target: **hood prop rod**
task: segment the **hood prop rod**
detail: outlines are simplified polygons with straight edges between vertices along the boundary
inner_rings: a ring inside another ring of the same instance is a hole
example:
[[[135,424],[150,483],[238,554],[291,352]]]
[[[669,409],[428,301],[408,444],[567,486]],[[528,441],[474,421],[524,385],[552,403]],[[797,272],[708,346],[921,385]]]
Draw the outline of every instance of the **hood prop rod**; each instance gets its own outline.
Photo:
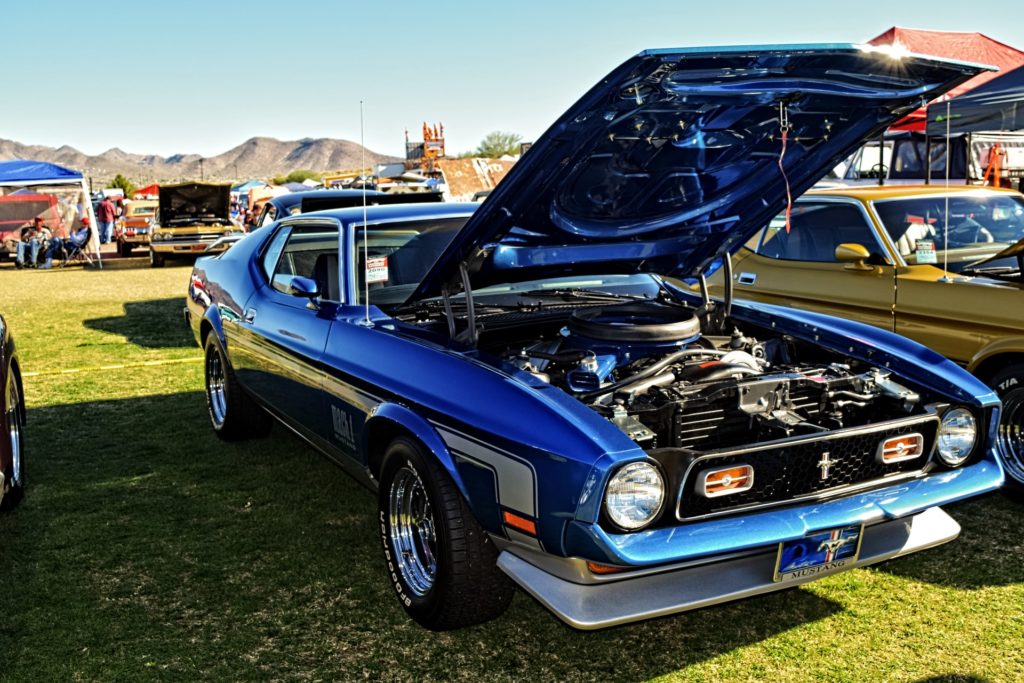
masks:
[[[475,307],[468,269],[465,261],[461,261],[459,267],[465,297],[467,316],[467,328],[466,333],[468,336],[466,340],[471,347],[476,347],[478,336],[475,319]]]

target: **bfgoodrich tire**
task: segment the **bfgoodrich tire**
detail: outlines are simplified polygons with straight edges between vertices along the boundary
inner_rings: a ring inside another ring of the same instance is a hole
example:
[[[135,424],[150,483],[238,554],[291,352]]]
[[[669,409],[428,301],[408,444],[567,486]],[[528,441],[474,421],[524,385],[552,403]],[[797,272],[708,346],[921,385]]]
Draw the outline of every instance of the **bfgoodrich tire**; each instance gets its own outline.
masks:
[[[998,435],[998,445],[1007,475],[1005,487],[1006,493],[1015,498],[1024,501],[1024,364],[1012,364],[995,373],[991,379],[990,384],[999,395],[1003,403]]]
[[[413,440],[401,436],[390,444],[385,455],[380,481],[379,502],[379,525],[388,578],[406,612],[417,622],[428,629],[442,631],[478,624],[498,617],[507,609],[514,592],[514,583],[496,567],[497,549],[477,523],[448,474]]]
[[[3,416],[2,426],[4,430],[0,438],[8,439],[12,457],[12,461],[5,474],[4,482],[8,489],[0,502],[0,510],[6,511],[15,508],[23,499],[25,486],[23,452],[24,447],[23,430],[25,422],[25,411],[20,392],[20,386],[14,370],[9,375],[9,386],[4,389],[8,392],[7,410]]]
[[[239,384],[216,334],[212,332],[207,335],[204,347],[205,353],[205,378],[207,405],[212,427],[219,438],[228,441],[237,441],[249,438],[266,436],[270,431],[272,420],[260,406],[256,404]]]

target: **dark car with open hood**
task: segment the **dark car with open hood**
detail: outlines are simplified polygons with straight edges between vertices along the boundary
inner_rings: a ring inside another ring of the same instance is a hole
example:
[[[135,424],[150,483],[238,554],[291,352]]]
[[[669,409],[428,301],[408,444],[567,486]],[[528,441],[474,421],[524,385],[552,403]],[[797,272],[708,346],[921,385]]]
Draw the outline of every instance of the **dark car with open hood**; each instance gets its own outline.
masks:
[[[226,249],[228,245],[217,242],[223,237],[244,232],[230,217],[230,184],[187,183],[176,185],[161,185],[159,191],[159,206],[157,220],[150,225],[149,240],[150,263],[154,267],[162,267],[168,258],[194,257],[206,253],[217,253]]]
[[[13,337],[5,319],[0,314],[0,419],[2,417],[0,437],[0,511],[13,509],[21,500],[24,494],[23,433],[26,417],[20,368]]]
[[[890,332],[824,315],[711,296],[688,289],[739,247],[839,161],[905,114],[981,71],[974,65],[839,45],[654,50],[641,53],[612,71],[550,127],[482,204],[428,204],[339,209],[286,217],[245,237],[222,255],[197,260],[189,285],[186,316],[205,357],[206,401],[213,430],[226,441],[261,436],[276,418],[377,493],[379,539],[387,580],[409,616],[428,628],[450,630],[501,615],[517,585],[576,628],[599,628],[745,598],[939,545],[956,538],[960,526],[939,506],[999,488],[1004,474],[993,444],[1000,403],[992,390],[940,355]]]

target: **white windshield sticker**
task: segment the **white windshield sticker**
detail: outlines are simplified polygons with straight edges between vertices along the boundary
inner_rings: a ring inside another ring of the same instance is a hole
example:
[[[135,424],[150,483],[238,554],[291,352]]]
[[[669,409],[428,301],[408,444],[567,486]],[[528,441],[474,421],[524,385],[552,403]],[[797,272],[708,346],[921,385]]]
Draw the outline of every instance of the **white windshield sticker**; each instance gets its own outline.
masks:
[[[385,282],[389,279],[387,257],[379,257],[377,258],[371,258],[367,260],[366,275],[366,284]]]
[[[935,249],[935,244],[933,240],[917,240],[915,253],[916,255],[916,262],[919,264],[933,264],[937,263],[937,257]]]

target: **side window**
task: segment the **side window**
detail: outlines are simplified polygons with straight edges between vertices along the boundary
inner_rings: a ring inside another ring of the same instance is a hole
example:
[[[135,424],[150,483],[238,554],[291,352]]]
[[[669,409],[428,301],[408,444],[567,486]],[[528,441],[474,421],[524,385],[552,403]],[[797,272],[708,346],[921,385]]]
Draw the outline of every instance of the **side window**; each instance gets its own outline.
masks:
[[[874,254],[879,252],[878,242],[864,215],[856,206],[843,203],[816,203],[804,202],[793,206],[789,233],[785,228],[785,215],[775,217],[765,230],[757,253],[770,258],[788,260],[818,262],[836,262],[835,250],[838,245],[846,243],[860,244]]]
[[[339,234],[337,225],[310,225],[285,228],[276,235],[265,256],[270,258],[276,247],[279,254],[270,279],[271,287],[286,294],[291,280],[298,276],[314,279],[318,282],[322,298],[326,300],[336,302],[340,301],[338,246],[339,242]],[[279,248],[276,243],[283,233],[285,236]]]
[[[274,235],[265,251],[261,260],[261,265],[263,273],[269,282],[272,278],[272,275],[281,255],[285,243],[292,228],[286,226],[282,228]]]
[[[274,221],[276,214],[276,208],[272,203],[266,204],[258,222],[257,227],[261,227]]]

